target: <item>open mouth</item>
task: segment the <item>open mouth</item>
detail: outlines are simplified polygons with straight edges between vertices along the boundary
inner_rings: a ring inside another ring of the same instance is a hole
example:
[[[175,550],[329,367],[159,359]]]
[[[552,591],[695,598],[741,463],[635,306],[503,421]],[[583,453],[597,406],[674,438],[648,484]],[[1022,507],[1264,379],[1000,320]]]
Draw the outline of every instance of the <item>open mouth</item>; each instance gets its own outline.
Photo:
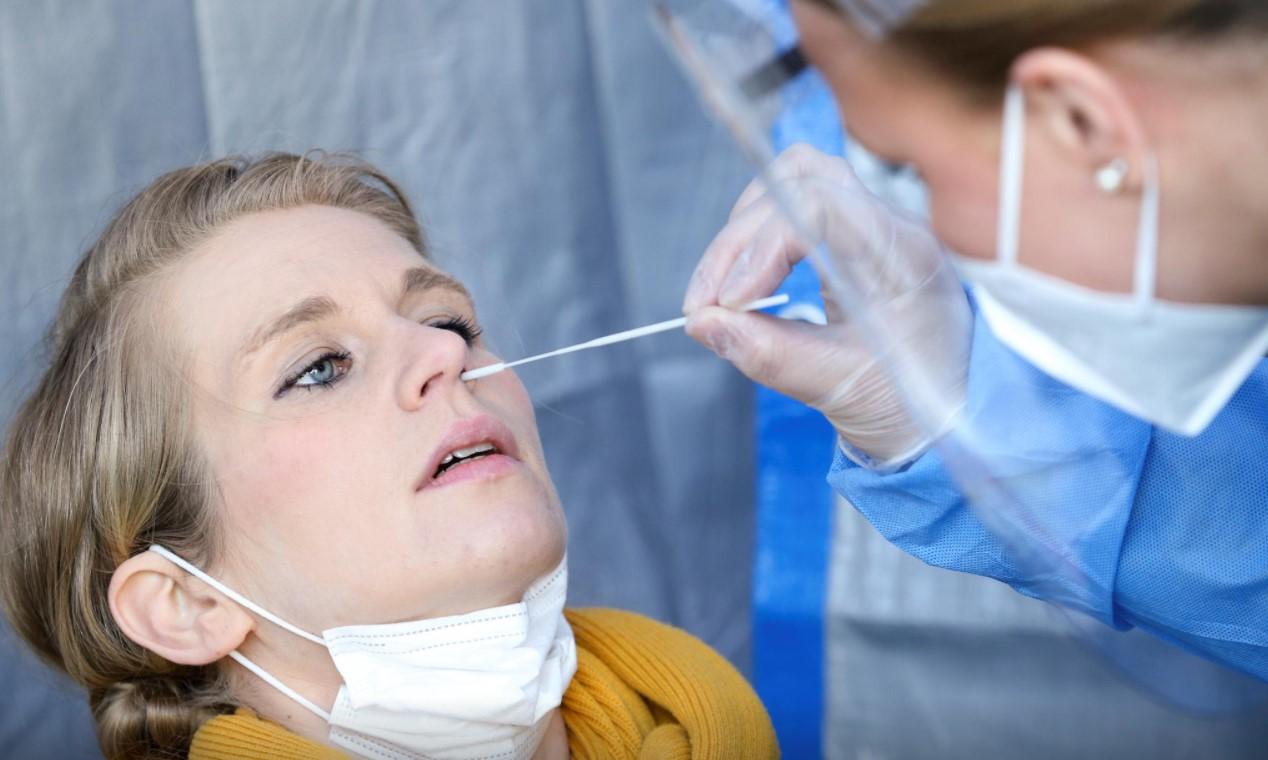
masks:
[[[438,478],[450,470],[463,464],[501,453],[495,444],[489,442],[482,442],[471,446],[454,450],[447,454],[441,461],[432,478]]]
[[[499,420],[488,415],[482,415],[477,417],[455,420],[432,451],[414,486],[415,492],[434,486],[449,485],[469,481],[480,481],[499,478],[513,471],[519,464],[518,448],[514,436],[508,427]]]

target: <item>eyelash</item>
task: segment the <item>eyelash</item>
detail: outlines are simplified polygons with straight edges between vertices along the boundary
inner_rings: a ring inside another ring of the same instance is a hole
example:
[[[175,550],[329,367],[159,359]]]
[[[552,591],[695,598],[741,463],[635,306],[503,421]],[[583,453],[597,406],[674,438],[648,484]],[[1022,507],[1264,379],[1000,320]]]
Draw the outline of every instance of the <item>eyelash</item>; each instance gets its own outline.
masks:
[[[292,389],[298,387],[310,391],[321,388],[330,388],[347,374],[347,369],[332,379],[311,384],[299,385],[300,380],[327,362],[347,362],[351,356],[349,352],[340,352],[328,351],[296,373],[288,376],[275,394],[275,398],[280,398]],[[449,318],[441,322],[428,325],[435,328],[452,331],[461,337],[468,346],[472,346],[484,331],[472,320],[464,316]]]
[[[483,334],[483,330],[470,318],[463,316],[449,318],[439,323],[432,324],[431,326],[440,329],[450,330],[461,336],[469,346],[473,345],[479,337]]]

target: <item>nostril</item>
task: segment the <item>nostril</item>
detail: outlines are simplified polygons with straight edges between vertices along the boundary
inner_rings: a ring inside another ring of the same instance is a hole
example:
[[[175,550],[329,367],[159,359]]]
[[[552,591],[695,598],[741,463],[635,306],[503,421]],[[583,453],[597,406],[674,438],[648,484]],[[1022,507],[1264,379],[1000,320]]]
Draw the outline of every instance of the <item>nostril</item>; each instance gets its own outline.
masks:
[[[420,386],[418,396],[420,399],[426,397],[428,392],[441,377],[443,377],[443,373],[439,373],[432,376],[422,383],[421,388]]]

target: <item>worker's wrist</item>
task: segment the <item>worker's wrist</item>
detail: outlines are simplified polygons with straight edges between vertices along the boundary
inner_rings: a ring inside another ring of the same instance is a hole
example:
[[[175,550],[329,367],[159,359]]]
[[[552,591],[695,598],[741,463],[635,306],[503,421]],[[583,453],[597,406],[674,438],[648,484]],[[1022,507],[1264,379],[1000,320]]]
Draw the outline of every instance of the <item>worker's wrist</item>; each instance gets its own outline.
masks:
[[[933,444],[933,438],[923,437],[914,441],[898,454],[885,457],[877,457],[854,445],[844,435],[838,435],[838,447],[843,455],[855,464],[868,470],[882,475],[899,473],[909,468],[927,453]]]

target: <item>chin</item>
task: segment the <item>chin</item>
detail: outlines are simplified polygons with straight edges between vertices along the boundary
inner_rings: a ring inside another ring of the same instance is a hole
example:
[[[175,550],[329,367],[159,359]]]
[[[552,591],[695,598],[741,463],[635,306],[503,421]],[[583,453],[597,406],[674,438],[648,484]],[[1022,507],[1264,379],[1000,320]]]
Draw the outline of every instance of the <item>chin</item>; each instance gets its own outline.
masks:
[[[499,543],[505,548],[507,560],[512,564],[528,569],[539,569],[539,575],[551,571],[562,559],[566,548],[567,536],[566,524],[557,500],[553,499],[553,494],[543,494],[543,498],[509,505],[495,531],[500,537]]]
[[[503,587],[515,602],[532,582],[556,568],[566,552],[567,530],[562,511],[552,489],[539,488],[531,497],[521,491],[515,497],[488,504],[486,509],[481,509],[479,522],[465,543],[467,561],[491,575],[490,585]]]

